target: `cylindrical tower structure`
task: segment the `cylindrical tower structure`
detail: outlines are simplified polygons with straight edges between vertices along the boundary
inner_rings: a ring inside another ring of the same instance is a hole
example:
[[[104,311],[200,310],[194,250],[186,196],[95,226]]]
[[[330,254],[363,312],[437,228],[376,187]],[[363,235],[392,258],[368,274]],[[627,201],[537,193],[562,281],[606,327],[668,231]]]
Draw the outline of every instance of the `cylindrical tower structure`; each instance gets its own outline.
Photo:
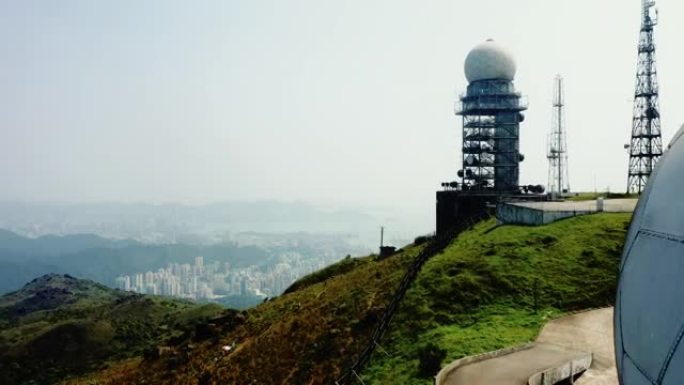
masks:
[[[460,97],[460,105],[456,112],[463,118],[463,168],[458,172],[463,181],[464,189],[470,190],[494,192],[498,195],[515,194],[519,192],[519,163],[524,159],[519,150],[519,127],[524,118],[522,112],[528,108],[520,93],[516,91],[513,82],[516,71],[516,64],[511,54],[491,39],[476,46],[469,54],[465,63],[465,73],[469,83],[466,93]]]

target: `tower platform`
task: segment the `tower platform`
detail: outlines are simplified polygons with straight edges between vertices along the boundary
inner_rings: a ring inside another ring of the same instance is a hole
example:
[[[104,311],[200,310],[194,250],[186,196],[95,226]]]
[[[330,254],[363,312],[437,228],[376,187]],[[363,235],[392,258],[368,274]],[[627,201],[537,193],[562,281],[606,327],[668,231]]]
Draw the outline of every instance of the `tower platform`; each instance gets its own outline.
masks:
[[[478,190],[464,190],[449,189],[436,192],[436,231],[438,235],[446,232],[462,220],[470,218],[480,218],[488,214],[494,215],[498,206],[499,202],[506,201],[537,203],[546,199],[546,196],[542,194],[533,194],[497,195],[496,191]]]
[[[586,215],[601,212],[633,212],[637,203],[637,199],[613,199],[609,200],[604,200],[602,209],[597,200],[583,201],[557,201],[535,202],[502,202],[496,205],[496,215],[497,219],[500,224],[518,224],[538,226],[554,222],[561,219],[582,215]]]

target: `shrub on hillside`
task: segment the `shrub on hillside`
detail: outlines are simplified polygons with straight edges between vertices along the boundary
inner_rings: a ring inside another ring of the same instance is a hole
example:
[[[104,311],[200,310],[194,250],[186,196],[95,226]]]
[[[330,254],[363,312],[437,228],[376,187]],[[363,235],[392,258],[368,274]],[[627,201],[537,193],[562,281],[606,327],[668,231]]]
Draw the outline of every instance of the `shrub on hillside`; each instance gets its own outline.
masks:
[[[426,243],[434,238],[434,236],[430,235],[422,235],[424,236],[419,236],[414,239],[414,245],[420,245]]]
[[[419,362],[418,372],[419,376],[425,378],[434,376],[440,369],[442,361],[446,358],[446,351],[440,348],[433,343],[429,343],[418,350]]]

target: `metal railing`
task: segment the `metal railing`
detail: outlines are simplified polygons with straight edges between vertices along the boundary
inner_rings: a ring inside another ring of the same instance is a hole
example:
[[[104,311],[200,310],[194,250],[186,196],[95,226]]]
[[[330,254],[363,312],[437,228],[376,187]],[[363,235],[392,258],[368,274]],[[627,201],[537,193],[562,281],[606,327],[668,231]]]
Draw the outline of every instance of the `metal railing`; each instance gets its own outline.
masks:
[[[380,347],[379,342],[385,334],[407,291],[418,275],[422,267],[427,260],[444,250],[460,233],[471,228],[476,224],[491,217],[489,213],[478,216],[473,216],[465,218],[459,222],[449,231],[441,235],[437,236],[427,243],[417,256],[403,277],[389,304],[385,310],[370,339],[353,364],[343,372],[341,376],[335,381],[335,385],[348,385],[356,381],[361,384],[364,384],[360,374],[370,361],[374,352],[379,347],[385,354],[389,354]]]

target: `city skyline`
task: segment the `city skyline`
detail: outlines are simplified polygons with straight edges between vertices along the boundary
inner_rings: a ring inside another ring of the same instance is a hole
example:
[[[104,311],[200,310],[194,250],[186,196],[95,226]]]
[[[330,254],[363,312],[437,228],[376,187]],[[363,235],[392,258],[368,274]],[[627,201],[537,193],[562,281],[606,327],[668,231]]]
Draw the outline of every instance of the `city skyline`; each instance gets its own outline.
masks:
[[[271,266],[262,266],[258,264],[245,267],[234,268],[227,262],[222,264],[215,262],[205,265],[203,256],[196,256],[192,265],[188,263],[172,263],[155,271],[139,272],[127,275],[121,275],[115,279],[114,285],[117,289],[144,294],[158,295],[176,297],[194,300],[202,300],[214,302],[229,296],[249,296],[263,298],[278,296],[299,278],[325,267],[332,261],[306,259],[300,254],[296,252],[281,253],[278,257],[279,262]]]

